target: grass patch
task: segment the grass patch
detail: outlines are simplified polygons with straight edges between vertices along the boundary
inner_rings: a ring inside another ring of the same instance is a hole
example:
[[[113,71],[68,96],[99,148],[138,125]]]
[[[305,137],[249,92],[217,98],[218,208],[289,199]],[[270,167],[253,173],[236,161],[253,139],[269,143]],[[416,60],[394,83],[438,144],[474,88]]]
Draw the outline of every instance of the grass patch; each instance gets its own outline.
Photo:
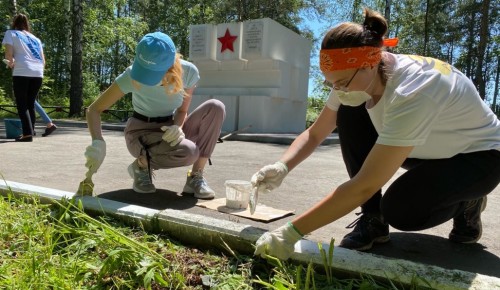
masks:
[[[81,204],[74,204],[69,201],[50,205],[42,204],[35,198],[29,197],[15,198],[10,195],[0,200],[0,289],[232,289],[403,289],[392,284],[373,280],[369,277],[362,277],[358,279],[336,279],[330,268],[333,250],[325,251],[325,269],[314,269],[313,265],[296,265],[278,260],[272,257],[266,260],[237,254],[230,250],[226,253],[199,250],[181,245],[164,234],[150,234],[140,228],[131,228],[114,219],[103,216],[95,218],[88,215],[82,210]]]

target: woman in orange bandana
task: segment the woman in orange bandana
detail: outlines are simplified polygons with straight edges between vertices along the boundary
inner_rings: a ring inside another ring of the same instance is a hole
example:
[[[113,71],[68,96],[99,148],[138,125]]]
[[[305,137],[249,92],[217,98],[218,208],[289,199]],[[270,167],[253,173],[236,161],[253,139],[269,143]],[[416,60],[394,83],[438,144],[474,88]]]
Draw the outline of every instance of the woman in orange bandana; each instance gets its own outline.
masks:
[[[369,250],[374,243],[383,243],[389,240],[389,225],[403,231],[415,231],[432,228],[453,218],[453,228],[449,236],[450,241],[461,243],[476,243],[482,234],[480,215],[486,206],[486,196],[500,184],[500,121],[481,99],[472,82],[455,68],[448,64],[428,57],[393,54],[383,50],[383,46],[395,46],[398,39],[384,39],[387,29],[387,21],[378,13],[365,9],[365,19],[363,25],[347,22],[331,29],[324,37],[320,53],[320,67],[327,83],[333,88],[325,107],[315,123],[300,135],[276,163],[264,167],[252,176],[252,184],[263,192],[277,188],[289,172],[310,155],[334,129],[338,129],[344,161],[351,179],[343,183],[312,208],[280,228],[262,235],[256,243],[255,255],[269,254],[285,260],[293,253],[295,243],[305,235],[340,218],[361,206],[361,216],[349,226],[355,229],[341,240],[340,246],[358,250]],[[401,166],[408,170],[390,184],[383,196],[380,190],[394,175]]]

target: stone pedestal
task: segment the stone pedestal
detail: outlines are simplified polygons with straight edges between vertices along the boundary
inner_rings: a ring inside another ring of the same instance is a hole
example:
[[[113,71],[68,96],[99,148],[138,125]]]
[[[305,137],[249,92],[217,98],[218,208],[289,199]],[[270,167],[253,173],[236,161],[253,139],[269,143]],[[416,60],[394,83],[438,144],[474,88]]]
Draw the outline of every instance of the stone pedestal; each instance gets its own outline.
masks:
[[[237,23],[226,23],[215,25],[194,25],[190,27],[190,59],[199,69],[201,78],[192,101],[191,110],[207,99],[214,98],[221,100],[226,105],[226,119],[223,126],[223,131],[228,132],[251,126],[246,132],[251,133],[299,133],[305,130],[311,42],[276,22],[267,18]]]

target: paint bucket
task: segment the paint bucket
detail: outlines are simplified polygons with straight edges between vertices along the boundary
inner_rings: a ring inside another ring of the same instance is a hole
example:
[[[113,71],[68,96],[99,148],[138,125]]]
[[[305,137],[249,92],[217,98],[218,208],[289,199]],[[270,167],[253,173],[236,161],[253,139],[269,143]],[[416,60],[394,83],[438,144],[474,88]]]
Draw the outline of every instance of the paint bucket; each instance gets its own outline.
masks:
[[[22,134],[22,125],[20,119],[4,119],[6,134],[6,138],[9,139],[14,139],[20,135]]]
[[[226,188],[226,207],[236,209],[245,209],[248,207],[250,195],[252,188],[251,182],[240,180],[226,180],[224,184]]]

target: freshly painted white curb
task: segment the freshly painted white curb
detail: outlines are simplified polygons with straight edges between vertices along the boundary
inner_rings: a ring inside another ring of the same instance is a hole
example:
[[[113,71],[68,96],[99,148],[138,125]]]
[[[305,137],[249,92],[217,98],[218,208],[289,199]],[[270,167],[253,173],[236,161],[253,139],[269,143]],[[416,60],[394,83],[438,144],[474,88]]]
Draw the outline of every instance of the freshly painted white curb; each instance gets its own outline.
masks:
[[[140,223],[147,228],[155,230],[161,230],[182,242],[204,247],[216,247],[220,249],[230,249],[240,253],[249,254],[253,253],[253,244],[265,230],[255,227],[200,215],[190,214],[183,211],[169,209],[161,211],[95,197],[75,197],[80,200],[86,210],[100,214],[105,213],[129,222]],[[404,284],[416,283],[424,287],[430,286],[435,289],[500,289],[500,279],[498,278],[459,270],[449,270],[434,266],[415,263],[410,261],[398,259],[392,259],[361,252],[335,247],[332,265],[333,272],[352,273],[372,276],[376,278],[387,279]],[[38,196],[42,202],[52,203],[60,200],[73,198],[74,193],[14,182],[0,180],[0,191],[4,196],[11,192],[18,195],[31,195]],[[304,239],[295,244],[295,252],[290,259],[304,263],[312,262],[319,266],[323,266],[323,260],[318,247],[318,243]],[[328,253],[329,244],[322,244],[323,249]],[[426,280],[415,279],[417,276]]]
[[[367,253],[355,251],[335,246],[333,256],[333,266],[334,270],[344,271],[352,273],[368,274],[374,277],[385,278],[405,284],[410,284],[413,278],[419,277],[424,279],[434,289],[444,290],[453,289],[500,289],[500,279],[495,277],[458,270],[450,270],[430,265],[422,264],[400,259],[393,259]],[[323,265],[322,258],[318,250],[318,244],[308,240],[301,240],[295,246],[295,252],[292,258],[296,260],[307,261],[311,261],[316,264]],[[415,280],[419,285],[424,287],[428,285],[423,281]],[[328,244],[323,244],[323,246],[328,256]]]

